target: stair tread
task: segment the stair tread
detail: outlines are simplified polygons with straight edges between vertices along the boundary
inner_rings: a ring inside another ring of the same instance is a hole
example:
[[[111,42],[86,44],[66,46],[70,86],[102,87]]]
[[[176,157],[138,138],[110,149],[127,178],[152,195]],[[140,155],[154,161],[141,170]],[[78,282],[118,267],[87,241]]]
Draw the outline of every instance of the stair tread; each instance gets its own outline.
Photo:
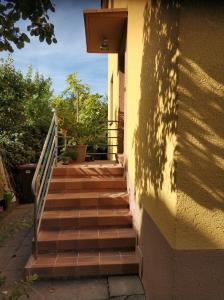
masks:
[[[98,252],[99,251],[94,252],[88,251],[90,252],[64,252],[48,254],[39,254],[36,260],[32,255],[29,259],[25,268],[27,269],[31,268],[46,267],[52,268],[63,266],[80,266],[84,265],[88,266],[95,265],[103,265],[120,264],[118,265],[127,264],[138,264],[138,257],[135,251],[107,251],[109,252],[104,251]]]
[[[105,163],[105,161],[99,161],[101,162],[93,163],[91,164],[90,162],[86,163],[72,164],[67,165],[57,164],[59,165],[55,166],[55,169],[68,169],[79,168],[77,169],[84,168],[88,169],[103,168],[115,168],[124,169],[124,167],[119,164],[115,163]]]
[[[64,188],[58,189],[51,189],[49,192],[49,194],[55,194],[64,195],[72,193],[79,193],[81,194],[82,192],[89,193],[107,193],[114,192],[112,193],[119,192],[125,192],[128,190],[125,188],[83,188],[77,188],[73,189],[62,187]]]
[[[85,229],[79,230],[61,230],[57,231],[53,230],[43,230],[39,232],[38,237],[38,242],[51,241],[56,241],[63,240],[61,241],[70,240],[75,240],[90,239],[88,240],[97,239],[111,239],[132,238],[136,238],[136,234],[133,228],[110,228],[106,229],[95,229],[83,230]]]
[[[87,163],[64,166],[59,164],[54,170],[50,185],[45,208],[42,216],[42,220],[37,240],[38,246],[38,256],[36,260],[32,255],[28,261],[25,268],[27,275],[36,273],[41,277],[45,278],[54,277],[65,277],[96,276],[123,274],[137,274],[139,266],[138,256],[135,251],[136,247],[136,233],[132,225],[132,216],[129,207],[126,178],[123,177],[124,169],[121,165],[102,162]]]
[[[54,218],[52,219],[59,218],[73,218],[92,217],[104,217],[109,216],[107,217],[116,216],[130,216],[131,214],[129,209],[103,209],[97,208],[99,209],[80,209],[82,210],[76,209],[65,210],[61,209],[56,211],[44,211],[43,214],[43,219],[49,219]]]
[[[101,182],[105,182],[110,181],[114,182],[119,181],[125,181],[127,180],[123,177],[102,177],[92,176],[90,177],[85,178],[75,177],[52,177],[51,182],[51,183],[64,182],[82,182],[80,183],[87,182],[96,182],[94,181]]]
[[[60,199],[82,199],[97,198],[102,198],[107,197],[114,198],[121,197],[125,197],[129,194],[127,192],[121,191],[117,191],[103,192],[100,191],[96,192],[67,192],[62,194],[58,193],[49,193],[47,197],[47,200]]]

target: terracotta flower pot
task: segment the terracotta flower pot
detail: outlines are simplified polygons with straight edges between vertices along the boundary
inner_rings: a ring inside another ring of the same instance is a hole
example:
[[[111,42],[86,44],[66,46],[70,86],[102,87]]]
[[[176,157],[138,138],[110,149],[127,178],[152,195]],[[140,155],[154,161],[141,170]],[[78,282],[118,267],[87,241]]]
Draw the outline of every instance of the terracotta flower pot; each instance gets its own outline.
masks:
[[[67,129],[63,128],[61,130],[61,134],[64,136],[66,136],[67,132]]]
[[[86,157],[87,147],[87,145],[76,145],[76,149],[78,153],[78,156],[76,161],[79,162],[84,162]]]

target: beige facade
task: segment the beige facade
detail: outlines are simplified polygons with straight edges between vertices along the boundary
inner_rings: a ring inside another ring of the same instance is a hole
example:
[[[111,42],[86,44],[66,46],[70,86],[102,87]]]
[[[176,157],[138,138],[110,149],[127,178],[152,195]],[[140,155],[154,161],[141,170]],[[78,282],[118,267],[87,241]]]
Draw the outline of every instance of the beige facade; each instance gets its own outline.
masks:
[[[224,299],[224,153],[224,7],[220,1],[208,4],[203,1],[196,1],[134,0],[125,1],[115,0],[108,3],[115,8],[128,8],[128,17],[125,62],[124,149],[131,202],[135,225],[139,238],[139,253],[143,260],[142,278],[149,299],[181,299]],[[108,73],[109,118],[118,119],[119,103],[119,85],[118,54],[109,54]]]

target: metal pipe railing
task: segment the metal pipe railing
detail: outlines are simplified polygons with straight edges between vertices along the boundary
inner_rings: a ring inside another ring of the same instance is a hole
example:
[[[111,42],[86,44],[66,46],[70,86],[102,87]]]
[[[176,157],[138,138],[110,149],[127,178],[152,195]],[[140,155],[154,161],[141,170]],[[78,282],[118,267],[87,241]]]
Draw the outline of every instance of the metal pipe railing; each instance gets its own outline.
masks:
[[[108,152],[94,152],[93,149],[96,144],[94,141],[89,146],[87,149],[87,155],[90,155],[94,157],[105,155],[113,155],[116,159],[116,154],[118,153],[118,149],[119,145],[118,142],[119,136],[118,131],[119,133],[119,121],[117,120],[108,120],[108,121],[100,123],[98,124],[102,125],[102,128],[100,128],[101,132],[105,132],[105,143],[97,143],[97,146],[101,146]],[[59,138],[63,138],[63,143],[59,143],[58,148],[58,149],[62,148],[66,149],[67,144],[69,139],[71,139],[74,137],[67,134],[63,134],[59,132],[58,135]],[[114,129],[109,127],[114,126]],[[110,151],[115,150],[112,152]],[[109,149],[112,148],[112,150]]]
[[[41,218],[43,213],[44,207],[45,202],[49,187],[50,181],[54,167],[57,163],[58,143],[58,126],[57,117],[55,113],[54,113],[48,133],[36,168],[32,182],[32,190],[35,198],[34,205],[34,255],[37,259],[38,251],[38,247],[37,240],[38,234],[40,227]]]

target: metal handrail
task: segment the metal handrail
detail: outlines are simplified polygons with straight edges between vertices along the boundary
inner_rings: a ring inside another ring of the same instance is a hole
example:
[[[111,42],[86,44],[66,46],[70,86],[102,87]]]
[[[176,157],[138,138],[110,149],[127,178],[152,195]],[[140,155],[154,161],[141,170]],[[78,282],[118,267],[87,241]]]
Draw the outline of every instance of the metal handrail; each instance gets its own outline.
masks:
[[[34,255],[36,259],[38,254],[38,249],[37,238],[40,227],[41,218],[43,213],[45,202],[49,187],[51,176],[52,176],[53,168],[57,163],[58,141],[58,126],[57,117],[55,113],[54,113],[48,133],[36,168],[32,182],[32,190],[35,198],[34,205]]]

